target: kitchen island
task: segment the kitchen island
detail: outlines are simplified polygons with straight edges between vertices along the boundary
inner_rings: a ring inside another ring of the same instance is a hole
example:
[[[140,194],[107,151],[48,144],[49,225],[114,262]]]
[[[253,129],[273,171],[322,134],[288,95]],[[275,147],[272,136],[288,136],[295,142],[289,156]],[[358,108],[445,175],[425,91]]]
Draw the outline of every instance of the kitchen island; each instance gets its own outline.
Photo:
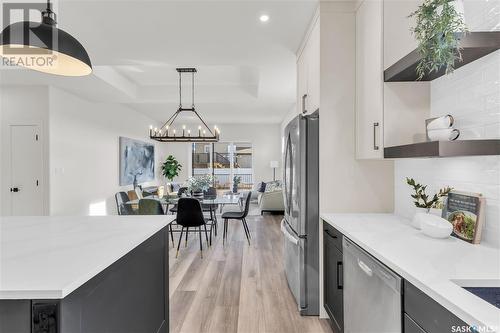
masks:
[[[0,219],[0,333],[57,332],[168,332],[168,227],[174,216],[119,216],[83,217],[9,217]]]

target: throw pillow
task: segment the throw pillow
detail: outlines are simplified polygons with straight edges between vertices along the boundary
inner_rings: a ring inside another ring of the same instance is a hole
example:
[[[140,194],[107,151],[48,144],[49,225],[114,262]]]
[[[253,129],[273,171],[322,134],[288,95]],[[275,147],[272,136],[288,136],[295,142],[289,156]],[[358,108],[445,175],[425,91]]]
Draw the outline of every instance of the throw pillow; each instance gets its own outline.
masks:
[[[266,184],[265,182],[261,182],[257,190],[257,191],[262,193],[266,192]]]
[[[282,190],[281,183],[280,181],[271,181],[273,182],[268,182],[266,185],[265,192],[271,192],[280,191]]]

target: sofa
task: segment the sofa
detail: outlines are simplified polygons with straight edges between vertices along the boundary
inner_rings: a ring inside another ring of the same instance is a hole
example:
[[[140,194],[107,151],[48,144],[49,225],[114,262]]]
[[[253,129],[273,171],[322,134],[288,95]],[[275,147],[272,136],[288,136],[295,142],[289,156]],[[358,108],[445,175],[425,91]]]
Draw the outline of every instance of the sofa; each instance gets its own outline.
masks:
[[[264,185],[260,184],[257,189],[257,201],[261,215],[265,212],[276,213],[284,213],[284,201],[283,192],[280,181],[272,181],[274,182],[269,182]]]

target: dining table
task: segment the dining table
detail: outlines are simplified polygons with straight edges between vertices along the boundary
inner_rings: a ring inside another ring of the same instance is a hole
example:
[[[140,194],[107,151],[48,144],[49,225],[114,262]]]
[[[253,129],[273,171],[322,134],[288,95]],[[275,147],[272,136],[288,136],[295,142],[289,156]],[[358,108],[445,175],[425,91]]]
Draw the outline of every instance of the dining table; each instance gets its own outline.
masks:
[[[219,208],[221,213],[224,206],[227,205],[239,205],[241,208],[241,203],[242,193],[235,193],[212,196],[207,195],[203,197],[197,198],[193,196],[186,196],[176,197],[167,195],[160,198],[157,196],[149,196],[144,199],[157,200],[165,207],[164,210],[165,214],[168,214],[170,205],[176,205],[179,200],[180,199],[185,197],[198,199],[202,205],[207,207],[210,214],[209,220],[213,221],[210,227],[210,244],[212,244],[212,226],[214,227],[215,235],[217,235],[217,218],[216,209]],[[129,205],[135,210],[139,205],[140,199],[134,199],[123,203]],[[169,226],[169,230],[172,238],[172,244],[174,244],[173,233],[180,231],[172,228],[175,223],[171,223]]]
[[[242,197],[241,193],[235,193],[233,194],[228,194],[213,196],[206,196],[201,198],[197,198],[192,196],[190,197],[193,198],[199,199],[201,204],[206,205],[218,205],[221,209],[225,205],[239,205]],[[160,201],[161,204],[167,206],[166,211],[168,211],[168,206],[177,204],[178,200],[183,197],[164,196],[160,198],[156,196],[150,196],[145,199],[151,199]],[[136,199],[125,202],[125,205],[138,206],[140,199]]]

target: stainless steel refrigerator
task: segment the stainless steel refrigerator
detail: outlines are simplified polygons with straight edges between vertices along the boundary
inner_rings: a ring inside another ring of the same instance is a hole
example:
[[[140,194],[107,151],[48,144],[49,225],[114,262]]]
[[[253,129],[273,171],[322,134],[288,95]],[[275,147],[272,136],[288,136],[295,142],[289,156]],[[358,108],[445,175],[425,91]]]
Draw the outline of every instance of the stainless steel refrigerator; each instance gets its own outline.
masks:
[[[284,133],[284,147],[283,178],[285,209],[284,217],[281,227],[284,237],[284,250],[285,272],[289,287],[296,300],[300,314],[305,315],[319,315],[319,173],[319,112],[318,111],[308,116],[299,115],[288,124]]]

